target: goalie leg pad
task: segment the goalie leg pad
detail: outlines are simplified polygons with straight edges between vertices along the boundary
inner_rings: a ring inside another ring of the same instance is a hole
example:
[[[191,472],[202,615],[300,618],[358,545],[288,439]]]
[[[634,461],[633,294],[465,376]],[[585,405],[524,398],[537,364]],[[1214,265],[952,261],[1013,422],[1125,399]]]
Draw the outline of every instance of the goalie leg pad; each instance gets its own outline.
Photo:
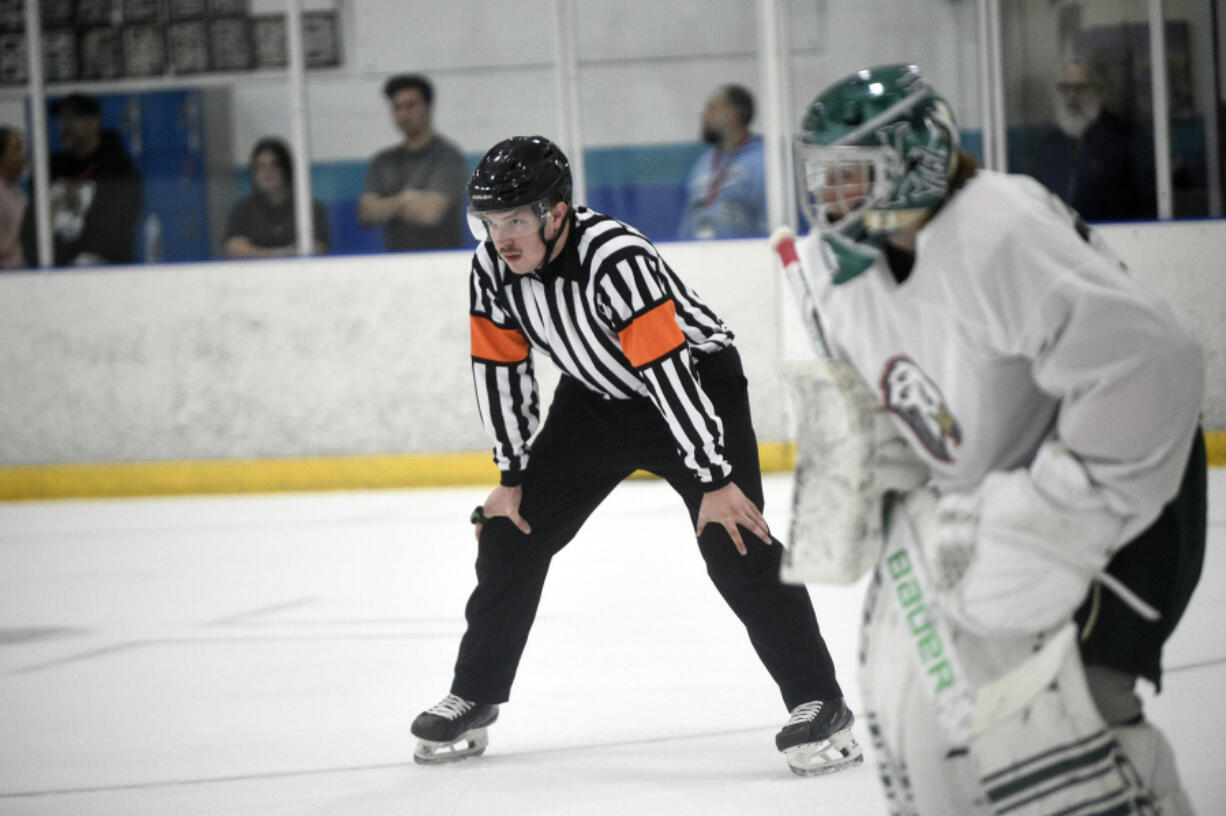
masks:
[[[1154,797],[1159,812],[1165,816],[1192,816],[1193,811],[1178,774],[1173,750],[1162,732],[1143,718],[1142,703],[1135,690],[1137,678],[1135,674],[1100,665],[1085,665],[1085,677],[1096,707],[1113,732],[1121,748]]]
[[[881,728],[874,713],[870,711],[867,716],[874,753],[877,759],[878,774],[886,800],[890,816],[920,816],[913,795],[908,771],[881,736]]]
[[[1144,778],[1101,717],[1091,697],[1070,626],[1047,638],[984,638],[942,622],[939,609],[930,610],[932,617],[917,612],[933,590],[924,557],[906,536],[924,539],[931,531],[935,516],[908,496],[906,524],[892,514],[884,554],[868,593],[861,654],[861,680],[869,715],[875,717],[897,778],[905,779],[916,813],[1007,814],[1015,816],[1109,812],[1151,814],[1160,813]],[[941,707],[941,694],[957,688],[970,689],[973,703],[970,729],[961,729],[955,708]],[[942,654],[953,658],[957,670],[949,675],[948,689],[931,682],[929,668]],[[941,653],[924,636],[943,628]],[[899,551],[911,558],[905,565]]]
[[[1112,731],[1122,750],[1153,796],[1160,816],[1195,816],[1190,801],[1181,783],[1177,770],[1173,750],[1162,732],[1146,721],[1141,721],[1132,725],[1112,727]]]
[[[916,649],[916,639],[907,618],[901,614],[893,594],[896,590],[883,560],[870,584],[865,601],[865,617],[861,640],[859,680],[885,796],[892,816],[943,816],[947,814],[986,816],[990,813],[978,791],[976,773],[965,750],[951,744],[940,722],[927,685],[931,677],[922,675],[911,652]]]
[[[1107,811],[1135,814],[1157,814],[1161,812],[1147,783],[1097,709],[1090,694],[1077,649],[1067,648],[1054,680],[1025,705],[972,738],[971,751],[981,775],[981,784],[995,813],[1029,816],[1062,812],[1070,813]]]

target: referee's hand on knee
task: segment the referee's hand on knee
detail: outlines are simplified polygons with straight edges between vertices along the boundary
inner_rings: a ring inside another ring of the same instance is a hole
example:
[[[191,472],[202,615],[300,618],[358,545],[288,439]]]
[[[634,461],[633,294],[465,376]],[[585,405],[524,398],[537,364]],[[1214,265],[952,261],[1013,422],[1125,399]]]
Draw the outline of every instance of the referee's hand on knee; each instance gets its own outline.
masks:
[[[488,519],[501,516],[509,519],[525,535],[532,533],[532,528],[519,512],[519,507],[522,496],[522,486],[507,487],[500,485],[491,492],[483,505],[475,508],[469,520],[475,525],[475,536],[478,542],[485,523]]]
[[[737,525],[744,527],[762,541],[769,543],[771,539],[769,528],[760,510],[743,493],[735,483],[729,483],[723,487],[704,494],[700,506],[695,534],[700,537],[707,524],[714,522],[723,526],[740,554],[747,555],[747,550]]]

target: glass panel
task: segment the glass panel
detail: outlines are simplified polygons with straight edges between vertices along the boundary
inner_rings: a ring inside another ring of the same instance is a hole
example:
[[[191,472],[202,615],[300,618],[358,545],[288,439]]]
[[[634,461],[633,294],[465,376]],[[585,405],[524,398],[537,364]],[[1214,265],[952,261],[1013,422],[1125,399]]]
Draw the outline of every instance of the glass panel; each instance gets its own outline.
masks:
[[[225,149],[227,160],[226,167],[218,167],[213,182],[212,244],[216,258],[272,257],[297,255],[297,236],[293,165],[301,159],[294,153],[290,117],[290,82],[280,68],[259,81],[238,83],[226,89],[218,105],[225,113],[210,121],[212,142]],[[316,235],[317,249],[326,251],[330,246],[325,223],[321,235]]]
[[[1011,171],[1030,174],[1045,184],[1090,221],[1121,221],[1154,218],[1157,212],[1154,177],[1152,107],[1150,91],[1148,9],[1147,0],[1090,0],[1084,3],[1039,4],[1022,0],[1002,0],[1001,7],[1006,120],[1008,125],[1008,166]]]
[[[577,5],[578,29],[580,128],[584,142],[588,205],[634,225],[654,240],[766,234],[762,143],[753,109],[761,104],[755,4],[734,0],[672,3],[664,16],[657,0],[585,0]],[[704,141],[704,130],[720,144]]]
[[[1213,26],[1214,15],[1211,0],[1166,0],[1164,6],[1169,98],[1173,211],[1175,217],[1221,216],[1220,180],[1211,176],[1219,162],[1216,83]]]
[[[1215,139],[1209,140],[1208,169],[1217,179],[1216,187],[1211,183],[1211,216],[1220,217],[1226,214],[1226,10],[1218,0],[1213,0],[1211,7],[1212,17],[1210,24],[1204,26],[1206,32],[1212,39],[1213,57],[1206,73],[1208,81],[1204,84],[1211,89],[1209,95],[1212,101]]]
[[[285,9],[278,0],[200,0],[196,2],[132,2],[110,5],[109,16],[82,21],[85,6],[65,5],[72,28],[57,28],[63,21],[44,4],[47,135],[51,183],[48,196],[56,266],[124,263],[198,261],[241,254],[289,254],[293,243],[293,203],[286,189],[292,152],[284,148],[289,132],[288,84],[282,51],[280,62],[258,35],[272,8]],[[253,177],[249,164],[254,146],[267,136],[272,165],[265,168],[258,202],[252,203]],[[263,235],[245,248],[231,240],[237,231],[244,240]],[[8,66],[25,78],[21,59]],[[64,58],[68,48],[76,48],[74,59]],[[25,120],[24,99],[16,105]]]
[[[824,88],[861,68],[894,63],[914,63],[952,107],[964,148],[983,161],[983,141],[977,44],[978,34],[975,3],[951,3],[934,0],[904,4],[885,0],[838,0],[817,4],[803,0],[785,2],[792,68],[790,82],[791,96],[782,103],[792,110],[787,136],[790,141],[809,105]],[[805,230],[809,225],[803,217],[798,223]]]
[[[723,87],[730,82],[745,87],[759,110],[764,108],[755,5],[738,2],[676,4],[667,21],[662,21],[649,0],[630,2],[604,0],[579,4],[580,99],[590,205],[636,224],[658,239],[766,234],[764,161],[756,151],[747,167],[701,139],[704,128],[712,138],[732,114]],[[934,1],[903,5],[885,0],[834,0],[818,4],[800,0],[780,4],[793,69],[782,89],[790,136],[804,109],[823,86],[865,65],[917,60],[959,115],[967,148],[979,154],[981,144],[975,6]],[[624,20],[653,19],[651,27],[626,26]],[[763,128],[759,119],[749,123],[750,139]],[[733,141],[745,134],[733,129]]]
[[[0,270],[26,268],[37,264],[37,252],[34,234],[34,218],[29,203],[29,172],[32,141],[21,100],[0,99]]]
[[[107,90],[47,94],[47,114],[50,185],[48,197],[53,238],[54,266],[86,266],[125,263],[204,260],[212,256],[210,237],[210,193],[214,179],[209,171],[222,165],[225,157],[214,152],[206,137],[209,112],[226,89],[181,88],[134,92]]]
[[[409,182],[405,160],[390,165],[384,198],[404,188],[450,190],[456,224],[463,209],[463,181],[488,147],[508,135],[540,133],[583,155],[587,185],[577,198],[646,230],[654,239],[765,233],[764,162],[758,138],[767,101],[758,53],[757,5],[739,0],[682,0],[661,16],[654,0],[587,0],[575,4],[580,148],[568,144],[558,90],[554,0],[523,0],[515,15],[538,25],[508,25],[501,14],[475,14],[448,0],[419,0],[412,23],[393,0],[304,0],[310,179],[330,252],[354,253],[437,246],[424,239],[390,239],[378,219],[360,217],[359,206],[377,155],[407,142],[383,89],[391,76],[422,70],[434,89],[430,132],[457,149],[465,165],[444,181],[426,181],[423,162]],[[266,136],[291,145],[283,0],[123,3],[122,21],[66,22],[45,9],[44,49],[49,102],[80,91],[97,103],[99,124],[130,158],[141,180],[141,205],[130,223],[112,224],[102,231],[114,244],[102,258],[174,261],[224,257],[230,211],[252,191],[251,153]],[[1095,220],[1150,218],[1156,213],[1147,0],[1096,0],[1060,4],[1001,0],[1009,170],[1034,174]],[[888,0],[784,0],[780,8],[791,67],[780,90],[790,133],[819,89],[861,66],[915,61],[956,111],[965,148],[983,155],[977,4],[927,0],[902,5]],[[1173,207],[1177,216],[1220,215],[1221,158],[1217,124],[1221,84],[1214,74],[1214,35],[1224,27],[1211,0],[1166,0]],[[28,138],[22,22],[0,24],[7,44],[0,94],[0,120]],[[71,191],[62,170],[53,198],[62,237],[85,230],[78,208],[98,178]],[[50,148],[59,152],[67,135],[57,116],[48,114]],[[746,95],[723,90],[730,82],[745,89],[758,114],[746,123]],[[702,140],[703,127],[728,144],[720,151]],[[474,240],[461,226],[455,244],[472,247]],[[61,264],[79,256],[62,241]],[[1090,149],[1066,134],[1082,130]],[[1106,112],[1090,124],[1086,110]]]
[[[463,4],[448,0],[414,0],[410,15],[403,0],[367,0],[339,4],[343,27],[341,69],[307,71],[313,191],[328,213],[333,253],[347,254],[476,246],[464,218],[467,180],[480,157],[495,143],[508,136],[537,134],[558,138],[553,36],[554,0],[522,0],[511,14],[499,4]],[[386,95],[388,81],[403,74],[425,78],[432,90],[432,102],[424,106],[420,84],[413,83]],[[364,193],[369,193],[365,213],[358,211]],[[439,208],[440,196],[448,198],[449,206]],[[399,122],[393,102],[402,105]]]
[[[288,74],[289,59],[285,0],[221,0],[221,5],[247,6],[243,55],[234,59],[254,65],[255,74],[229,85],[225,123],[214,126],[217,141],[226,143],[229,159],[225,180],[216,186],[226,193],[216,195],[214,239],[217,258],[251,258],[295,256],[299,251],[295,171],[304,162],[312,183],[309,220],[313,237],[310,254],[325,254],[333,251],[334,240],[330,214],[315,185],[311,157],[299,155],[291,114],[294,86]],[[344,25],[332,0],[319,0],[302,4],[302,38],[308,83],[313,72],[330,70],[343,63],[344,51],[339,47]],[[220,4],[218,0],[210,0],[210,9]]]

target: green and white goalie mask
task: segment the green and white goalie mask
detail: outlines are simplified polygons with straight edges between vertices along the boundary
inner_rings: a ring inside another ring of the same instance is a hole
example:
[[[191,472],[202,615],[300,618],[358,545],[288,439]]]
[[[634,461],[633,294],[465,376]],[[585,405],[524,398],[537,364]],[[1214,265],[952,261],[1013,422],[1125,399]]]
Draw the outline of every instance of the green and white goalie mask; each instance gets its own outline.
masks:
[[[821,234],[824,253],[838,284],[852,279],[870,266],[887,237],[913,224],[945,199],[956,164],[959,140],[950,107],[934,91],[914,65],[892,65],[863,69],[829,87],[814,100],[805,115],[795,142],[797,179],[802,208],[813,229]]]

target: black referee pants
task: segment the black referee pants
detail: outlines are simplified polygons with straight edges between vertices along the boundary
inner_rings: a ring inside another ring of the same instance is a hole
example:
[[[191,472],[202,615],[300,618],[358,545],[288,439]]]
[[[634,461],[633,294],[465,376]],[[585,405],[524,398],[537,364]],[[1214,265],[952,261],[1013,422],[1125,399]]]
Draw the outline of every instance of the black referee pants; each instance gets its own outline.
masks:
[[[526,536],[504,517],[484,524],[476,563],[477,585],[466,606],[467,629],[460,646],[451,692],[466,699],[488,703],[506,702],[536,613],[551,558],[573,538],[587,518],[616,486],[638,468],[660,475],[680,494],[695,524],[703,492],[682,462],[662,417],[647,399],[605,400],[563,375],[545,422],[532,446],[531,461],[525,476],[520,512],[534,530]],[[753,647],[778,686],[788,710],[809,700],[834,698],[842,695],[806,589],[782,584],[778,577],[782,548],[777,541],[764,542],[740,528],[749,555],[739,555],[723,526],[709,523],[697,543],[715,587],[746,628]],[[726,449],[736,484],[761,509],[763,502],[761,476],[745,381],[738,352],[731,348],[706,358],[698,367],[699,381],[723,421]]]

